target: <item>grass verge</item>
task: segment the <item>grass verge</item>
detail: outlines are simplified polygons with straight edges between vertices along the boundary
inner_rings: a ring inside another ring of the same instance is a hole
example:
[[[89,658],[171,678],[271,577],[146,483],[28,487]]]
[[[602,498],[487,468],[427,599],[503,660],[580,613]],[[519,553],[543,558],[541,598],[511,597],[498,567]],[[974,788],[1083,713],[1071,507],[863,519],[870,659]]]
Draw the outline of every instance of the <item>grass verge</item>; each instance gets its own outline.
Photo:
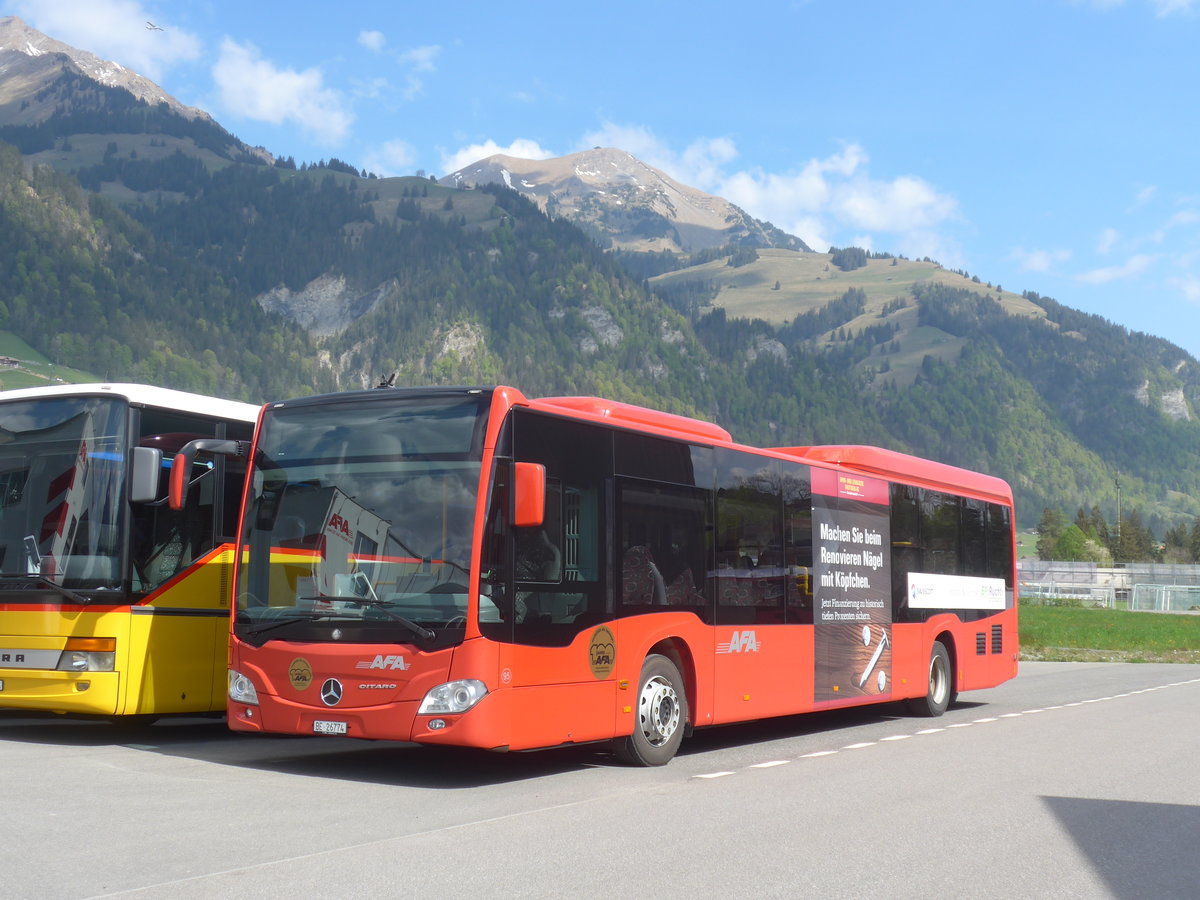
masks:
[[[1022,605],[1019,611],[1019,629],[1022,659],[1050,661],[1103,661],[1200,663],[1200,616],[1100,609],[1071,608]]]

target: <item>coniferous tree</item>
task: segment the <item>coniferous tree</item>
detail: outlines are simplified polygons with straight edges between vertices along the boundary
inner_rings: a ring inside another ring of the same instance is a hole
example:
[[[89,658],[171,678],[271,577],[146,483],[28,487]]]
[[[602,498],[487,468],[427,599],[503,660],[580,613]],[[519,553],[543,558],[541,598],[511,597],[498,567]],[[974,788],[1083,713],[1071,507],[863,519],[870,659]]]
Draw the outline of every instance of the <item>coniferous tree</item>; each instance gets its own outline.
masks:
[[[1046,507],[1043,512],[1037,527],[1038,537],[1036,544],[1038,558],[1042,560],[1049,560],[1054,558],[1054,548],[1065,527],[1065,520],[1061,511]]]

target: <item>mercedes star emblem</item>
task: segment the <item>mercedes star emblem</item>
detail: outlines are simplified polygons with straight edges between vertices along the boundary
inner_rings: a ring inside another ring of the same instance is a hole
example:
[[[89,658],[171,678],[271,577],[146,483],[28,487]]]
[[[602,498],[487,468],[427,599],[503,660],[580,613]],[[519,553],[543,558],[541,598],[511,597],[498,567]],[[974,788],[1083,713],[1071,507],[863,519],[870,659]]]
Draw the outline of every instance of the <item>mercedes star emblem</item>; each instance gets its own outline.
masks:
[[[328,706],[336,706],[342,698],[343,694],[343,686],[336,678],[328,678],[322,685],[320,691],[320,695],[323,702]]]

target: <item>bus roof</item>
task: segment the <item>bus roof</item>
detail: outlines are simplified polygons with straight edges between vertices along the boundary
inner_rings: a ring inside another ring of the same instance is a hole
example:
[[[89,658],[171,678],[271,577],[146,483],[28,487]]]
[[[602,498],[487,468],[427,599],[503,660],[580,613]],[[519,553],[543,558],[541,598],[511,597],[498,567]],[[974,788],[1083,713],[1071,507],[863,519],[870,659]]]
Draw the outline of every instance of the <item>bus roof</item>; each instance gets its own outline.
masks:
[[[774,452],[781,453],[801,460],[836,465],[841,468],[876,477],[907,482],[920,486],[972,493],[1009,504],[1013,503],[1011,487],[1001,478],[887,449],[862,445],[824,445],[820,446],[772,448]]]
[[[836,445],[760,448],[735,442],[728,430],[710,422],[627,403],[591,396],[568,396],[529,398],[518,389],[502,385],[489,387],[437,386],[388,388],[395,391],[437,393],[496,391],[503,394],[509,404],[539,411],[599,422],[642,432],[733,447],[747,451],[781,455],[812,464],[834,466],[864,475],[931,488],[964,493],[1011,505],[1012,493],[1010,486],[1000,478],[891,450],[863,445]],[[303,398],[300,402],[320,402],[338,398],[361,398],[374,392],[367,390]]]
[[[735,446],[748,451],[780,454],[806,462],[831,466],[865,475],[948,491],[970,493],[980,497],[1011,505],[1013,501],[1011,488],[1004,479],[884,448],[862,445],[827,445],[800,447],[758,448],[737,443],[726,429],[709,422],[621,402],[588,396],[528,398],[528,408],[602,420],[610,424],[688,439]]]
[[[145,406],[196,413],[223,419],[251,422],[256,422],[260,407],[252,404],[141,384],[123,383],[92,383],[88,384],[67,384],[0,391],[0,401],[35,398],[109,394],[122,397],[137,406]]]
[[[654,429],[677,436],[721,443],[733,443],[732,437],[726,429],[706,421],[626,403],[588,396],[550,397],[529,400],[529,408],[549,411],[581,414],[639,430]]]

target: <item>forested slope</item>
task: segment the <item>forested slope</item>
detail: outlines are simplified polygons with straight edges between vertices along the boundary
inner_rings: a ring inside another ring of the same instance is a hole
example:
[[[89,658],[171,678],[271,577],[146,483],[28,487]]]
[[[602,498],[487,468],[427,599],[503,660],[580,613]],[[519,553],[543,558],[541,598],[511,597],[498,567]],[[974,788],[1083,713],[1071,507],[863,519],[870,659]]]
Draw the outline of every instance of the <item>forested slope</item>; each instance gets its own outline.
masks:
[[[56,362],[68,362],[101,375],[256,400],[371,384],[397,371],[397,383],[513,383],[532,395],[598,394],[716,420],[745,442],[778,446],[867,441],[998,474],[1014,484],[1024,522],[1035,523],[1043,507],[1114,506],[1114,477],[1120,471],[1126,504],[1139,505],[1153,528],[1200,512],[1197,363],[1165,341],[1134,334],[1031,294],[1026,299],[1046,314],[1016,316],[980,291],[925,284],[870,316],[856,292],[781,325],[742,319],[687,303],[676,309],[570,223],[545,217],[529,201],[501,187],[461,192],[417,178],[381,179],[356,176],[340,165],[296,168],[233,164],[211,169],[172,153],[153,159],[112,153],[79,174],[92,185],[137,185],[136,199],[120,207],[45,166],[27,171],[14,148],[0,151],[0,322]],[[940,334],[941,350],[920,360],[911,379],[889,379],[888,365],[917,334]],[[318,334],[297,325],[303,303],[332,306],[337,324]],[[328,297],[313,286],[336,284]]]

